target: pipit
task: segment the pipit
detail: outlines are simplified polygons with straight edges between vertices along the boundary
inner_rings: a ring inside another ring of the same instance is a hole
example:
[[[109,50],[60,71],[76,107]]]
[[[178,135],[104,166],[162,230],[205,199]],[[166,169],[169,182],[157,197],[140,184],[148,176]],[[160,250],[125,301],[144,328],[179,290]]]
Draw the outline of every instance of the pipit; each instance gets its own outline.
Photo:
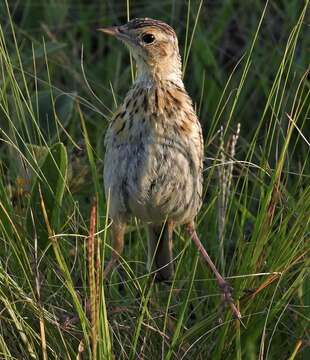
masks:
[[[134,216],[144,222],[148,229],[148,264],[155,273],[157,280],[169,280],[173,273],[172,237],[175,226],[184,225],[203,256],[214,272],[225,299],[233,305],[230,287],[220,275],[200,242],[195,230],[194,220],[202,204],[203,140],[201,126],[194,110],[191,99],[186,91],[182,79],[181,62],[177,37],[174,30],[164,22],[147,18],[130,20],[126,25],[98,29],[119,39],[129,48],[136,62],[137,73],[135,81],[109,125],[105,139],[104,180],[106,197],[109,204],[109,215],[112,220],[111,231],[113,252],[112,257],[105,270],[105,276],[113,268],[123,250],[125,228],[129,219]]]

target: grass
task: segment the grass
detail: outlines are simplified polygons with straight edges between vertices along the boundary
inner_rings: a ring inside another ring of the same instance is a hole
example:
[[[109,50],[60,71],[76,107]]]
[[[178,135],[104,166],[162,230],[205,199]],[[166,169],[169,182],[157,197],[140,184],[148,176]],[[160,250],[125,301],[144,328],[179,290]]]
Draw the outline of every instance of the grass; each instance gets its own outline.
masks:
[[[86,5],[82,1],[44,2],[29,1],[11,3],[4,0],[0,15],[0,359],[299,359],[309,357],[309,285],[308,270],[310,197],[309,148],[309,39],[306,35],[309,1],[240,2],[233,0],[215,3],[210,1],[159,1],[154,5],[144,1],[96,2]],[[199,237],[234,288],[234,295],[243,316],[244,327],[225,309],[220,309],[220,298],[214,278],[183,231],[178,229],[174,240],[175,276],[170,285],[154,284],[146,269],[146,236],[142,225],[136,219],[129,225],[122,262],[107,283],[102,276],[103,263],[110,257],[108,201],[103,195],[102,167],[104,134],[110,117],[127,90],[134,74],[127,51],[116,42],[95,32],[96,27],[126,21],[128,16],[150,16],[165,20],[176,28],[184,61],[184,82],[195,103],[203,128],[205,141],[204,204],[197,220]]]

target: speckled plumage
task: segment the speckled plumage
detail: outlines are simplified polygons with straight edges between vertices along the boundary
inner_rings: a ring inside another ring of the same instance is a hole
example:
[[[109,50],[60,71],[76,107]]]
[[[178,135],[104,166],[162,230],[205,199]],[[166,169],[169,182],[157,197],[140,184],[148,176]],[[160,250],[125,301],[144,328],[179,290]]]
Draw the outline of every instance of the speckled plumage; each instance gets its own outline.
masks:
[[[123,104],[109,127],[105,140],[106,148],[104,175],[106,194],[110,191],[110,216],[125,221],[131,216],[135,216],[144,221],[160,224],[168,218],[177,224],[181,224],[191,221],[196,215],[201,205],[202,187],[202,160],[203,148],[200,125],[192,107],[191,101],[184,89],[177,87],[171,82],[160,81],[147,89],[143,83],[136,83],[127,95]],[[161,100],[156,101],[156,97]]]
[[[149,225],[149,261],[155,256],[155,269],[164,265],[164,269],[158,271],[159,278],[168,279],[173,271],[173,266],[169,263],[172,259],[172,233],[175,225],[192,223],[201,206],[202,198],[202,179],[203,143],[201,127],[193,108],[192,102],[184,87],[181,76],[181,64],[176,35],[171,27],[164,23],[149,19],[135,19],[128,24],[105,31],[119,38],[131,49],[137,64],[137,78],[111,122],[106,134],[105,141],[106,151],[104,163],[104,176],[105,192],[110,204],[109,214],[113,221],[112,230],[112,242],[115,250],[114,259],[122,250],[125,224],[133,215]],[[155,37],[155,43],[150,45],[141,43],[145,32]]]

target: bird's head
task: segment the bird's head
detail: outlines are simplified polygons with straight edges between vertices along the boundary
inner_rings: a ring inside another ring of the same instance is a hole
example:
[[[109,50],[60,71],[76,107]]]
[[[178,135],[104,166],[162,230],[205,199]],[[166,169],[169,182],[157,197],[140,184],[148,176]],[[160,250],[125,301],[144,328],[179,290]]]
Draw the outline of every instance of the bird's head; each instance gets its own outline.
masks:
[[[181,62],[179,53],[178,42],[175,32],[171,27],[164,22],[148,18],[138,18],[130,21],[124,25],[109,27],[98,30],[113,36],[125,43],[130,50],[137,64],[138,78],[143,79],[154,78],[176,80],[181,79]]]

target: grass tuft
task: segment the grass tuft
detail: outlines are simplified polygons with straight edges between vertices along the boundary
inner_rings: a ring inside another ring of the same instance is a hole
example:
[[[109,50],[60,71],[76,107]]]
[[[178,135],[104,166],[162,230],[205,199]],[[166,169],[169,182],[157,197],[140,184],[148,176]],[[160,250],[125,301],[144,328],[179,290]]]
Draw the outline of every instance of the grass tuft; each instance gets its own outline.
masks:
[[[309,71],[308,0],[252,2],[228,1],[158,1],[154,4],[140,1],[86,3],[81,0],[12,2],[5,0],[0,13],[0,359],[170,359],[292,359],[310,358],[308,325],[309,317],[309,216],[310,212],[309,131],[310,92]],[[197,220],[199,237],[234,288],[234,297],[241,313],[245,328],[232,318],[229,310],[220,308],[220,297],[215,280],[185,233],[178,228],[174,241],[175,275],[170,284],[156,284],[146,266],[146,236],[141,223],[134,219],[128,228],[124,253],[120,264],[108,281],[103,277],[103,268],[111,253],[109,238],[109,199],[104,199],[102,174],[104,149],[103,138],[110,118],[134,79],[134,67],[127,53],[120,45],[93,30],[139,16],[159,18],[171,24],[177,32],[184,61],[183,70],[185,84],[198,110],[205,137],[204,203]]]

